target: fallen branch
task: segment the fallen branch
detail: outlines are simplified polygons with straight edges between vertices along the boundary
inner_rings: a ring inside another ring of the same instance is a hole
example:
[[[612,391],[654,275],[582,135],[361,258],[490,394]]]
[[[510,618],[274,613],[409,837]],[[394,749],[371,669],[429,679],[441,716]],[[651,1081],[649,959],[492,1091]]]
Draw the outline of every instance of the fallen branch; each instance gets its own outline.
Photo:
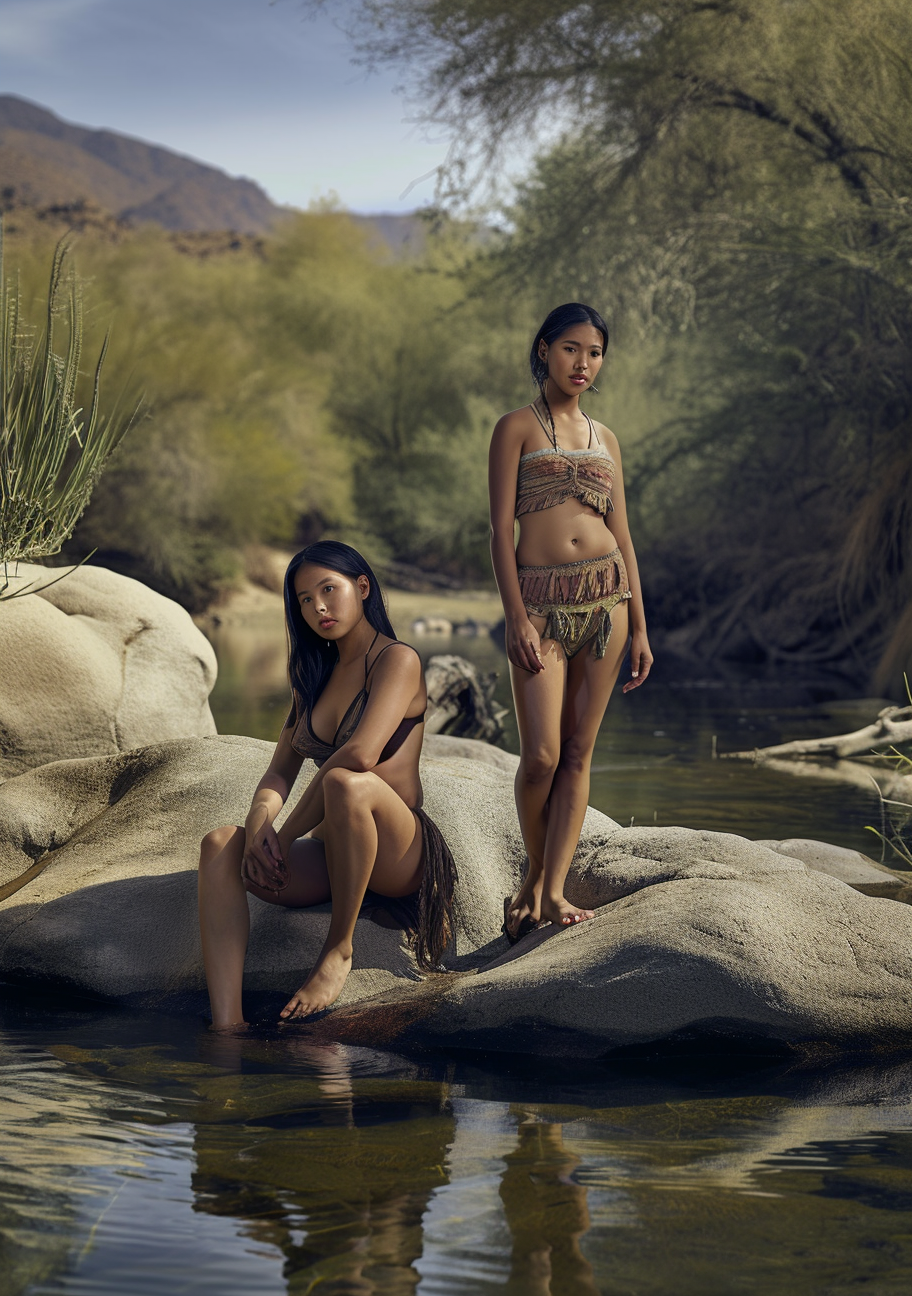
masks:
[[[827,757],[838,759],[867,754],[873,751],[887,749],[912,741],[912,706],[891,706],[881,711],[874,723],[854,732],[823,738],[800,740],[753,750],[718,754],[721,759],[746,759],[761,762],[770,758],[798,759]]]

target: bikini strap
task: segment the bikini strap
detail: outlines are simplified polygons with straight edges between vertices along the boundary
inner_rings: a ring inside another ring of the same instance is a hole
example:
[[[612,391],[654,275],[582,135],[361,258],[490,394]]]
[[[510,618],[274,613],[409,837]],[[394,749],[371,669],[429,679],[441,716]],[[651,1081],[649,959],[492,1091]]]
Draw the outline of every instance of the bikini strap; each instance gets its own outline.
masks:
[[[365,680],[366,687],[368,677],[381,657],[388,649],[401,643],[402,641],[394,640],[386,645],[379,651],[368,669],[366,669]],[[374,646],[372,642],[371,648]],[[410,644],[405,646],[410,647]],[[369,648],[368,653],[371,652]],[[375,636],[375,642],[377,636]]]
[[[371,642],[365,654],[364,663],[365,672],[364,677],[364,684],[366,685],[370,669],[372,669],[373,662],[370,668],[368,666],[368,659],[373,648],[380,634],[380,630],[377,629]],[[378,652],[378,658],[380,655]]]
[[[595,440],[598,445],[602,444],[594,425],[593,421],[586,411],[582,411],[589,425],[589,439],[588,448],[592,448],[592,438],[595,437]]]
[[[533,412],[536,418],[545,432],[547,438],[553,449],[557,452],[559,451],[556,438],[556,431],[553,431],[545,421],[533,402],[529,407]]]

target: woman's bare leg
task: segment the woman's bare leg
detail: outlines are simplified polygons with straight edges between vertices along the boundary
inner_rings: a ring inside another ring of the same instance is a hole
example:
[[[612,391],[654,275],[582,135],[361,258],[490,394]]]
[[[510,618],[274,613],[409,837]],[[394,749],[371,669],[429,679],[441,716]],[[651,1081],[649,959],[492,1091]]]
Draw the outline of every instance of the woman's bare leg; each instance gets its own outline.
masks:
[[[242,989],[244,964],[249,934],[249,915],[247,897],[241,874],[241,863],[245,842],[245,831],[239,827],[223,827],[207,834],[202,840],[198,879],[199,917],[203,958],[212,1012],[213,1026],[218,1029],[243,1024]]]
[[[521,886],[507,913],[508,928],[514,935],[525,918],[539,919],[550,796],[561,753],[561,720],[567,680],[567,661],[562,648],[552,639],[544,639],[540,645],[545,669],[533,675],[511,664],[511,680],[520,738],[521,754],[515,781],[515,795],[520,826],[528,859],[528,867]],[[544,628],[544,618],[534,618],[533,625],[540,619]]]
[[[246,882],[240,874],[246,833],[239,827],[224,827],[207,834],[202,843],[198,881],[200,928],[204,963],[214,1028],[221,1029],[244,1023],[242,1000],[243,970],[249,935],[248,891],[270,902],[293,907],[301,907],[325,902],[331,896],[322,843],[309,839],[301,839],[293,844],[288,857],[288,885],[279,893],[266,891]]]
[[[612,611],[612,632],[605,657],[599,660],[586,647],[568,662],[567,683],[561,726],[561,752],[549,799],[542,876],[540,918],[565,925],[592,917],[592,912],[571,904],[564,896],[564,884],[576,850],[589,798],[591,760],[597,735],[626,650],[628,612],[626,601]]]
[[[332,912],[330,928],[320,954],[305,983],[281,1010],[280,1017],[288,1021],[325,1009],[338,998],[351,967],[353,935],[356,921],[368,884],[379,893],[394,896],[408,895],[420,886],[422,838],[416,817],[394,790],[375,774],[354,772],[337,767],[327,773],[323,782],[325,813],[322,828],[326,865],[332,896]]]

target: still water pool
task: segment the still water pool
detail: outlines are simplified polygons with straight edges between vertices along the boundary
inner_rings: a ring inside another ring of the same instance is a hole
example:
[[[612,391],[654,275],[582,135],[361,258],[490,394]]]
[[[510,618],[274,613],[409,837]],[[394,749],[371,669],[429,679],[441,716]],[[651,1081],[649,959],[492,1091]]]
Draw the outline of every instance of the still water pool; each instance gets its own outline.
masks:
[[[709,1293],[908,1293],[912,1278],[912,1064],[888,1064],[806,1074],[774,1058],[678,1057],[610,1065],[389,1054],[309,1041],[302,1029],[219,1040],[194,1021],[93,1011],[50,1012],[46,1004],[6,1003],[0,1033],[0,1204],[3,1293],[230,1296],[243,1293],[366,1293],[704,1296]]]
[[[305,1027],[264,1028],[239,1037],[213,1037],[202,1022],[5,995],[0,1019],[0,1296],[231,1296],[254,1293],[588,1296],[671,1296],[888,1294],[912,1291],[912,1062],[896,1058],[812,1067],[772,1054],[711,1055],[704,1050],[590,1064],[452,1054],[401,1055],[312,1041]],[[676,823],[765,837],[812,836],[870,851],[879,805],[875,793],[712,760],[713,742],[723,751],[857,726],[877,704],[848,699],[838,685],[781,678],[676,679],[660,671],[648,687],[614,702],[597,749],[592,801],[622,823]],[[221,678],[213,702],[220,730],[274,738],[285,715],[281,645],[221,637]],[[457,650],[501,674],[497,695],[509,702],[502,658],[487,640],[427,643],[427,652]]]

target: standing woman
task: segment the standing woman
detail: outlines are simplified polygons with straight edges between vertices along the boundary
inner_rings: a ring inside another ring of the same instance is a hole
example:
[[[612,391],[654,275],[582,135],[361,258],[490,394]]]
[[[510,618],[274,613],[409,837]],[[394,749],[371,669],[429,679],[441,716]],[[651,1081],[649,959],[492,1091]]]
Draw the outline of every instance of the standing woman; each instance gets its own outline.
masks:
[[[504,931],[513,943],[543,920],[567,926],[593,916],[564,897],[564,885],[578,842],[589,794],[591,760],[596,737],[631,635],[631,676],[624,693],[644,683],[652,663],[636,560],[628,528],[619,445],[616,436],[579,408],[580,395],[595,384],[608,340],[607,326],[597,311],[578,302],[553,309],[535,336],[529,362],[540,393],[532,404],[501,417],[491,441],[489,471],[493,566],[505,612],[507,652],[522,750],[514,791],[529,865],[518,894],[504,901]]]
[[[376,578],[361,554],[341,542],[325,541],[309,545],[290,561],[284,586],[292,707],[268,768],[256,788],[244,826],[218,828],[203,838],[199,872],[199,910],[203,955],[215,1029],[243,1024],[242,981],[249,930],[248,892],[270,903],[302,908],[332,900],[331,922],[324,946],[305,981],[280,1012],[282,1020],[301,1018],[330,1006],[339,996],[351,967],[356,919],[368,887],[412,934],[418,965],[427,971],[437,966],[451,935],[455,864],[441,833],[421,808],[423,794],[418,770],[428,693],[416,650],[396,640]],[[278,831],[273,823],[290,793],[306,756],[319,768]]]

